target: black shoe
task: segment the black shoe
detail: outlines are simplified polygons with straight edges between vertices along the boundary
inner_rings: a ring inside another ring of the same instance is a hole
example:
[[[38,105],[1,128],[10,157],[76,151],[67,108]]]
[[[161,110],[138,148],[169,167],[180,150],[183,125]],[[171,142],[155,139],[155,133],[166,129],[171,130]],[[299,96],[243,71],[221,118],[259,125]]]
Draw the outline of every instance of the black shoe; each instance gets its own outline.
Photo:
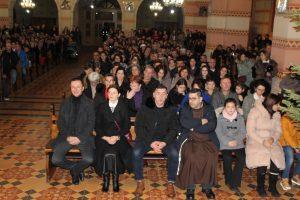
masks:
[[[236,194],[234,195],[241,196],[242,196],[242,192],[240,191],[238,187],[230,187],[231,191],[232,191]]]
[[[119,192],[119,175],[117,174],[113,174],[113,191],[115,192]]]
[[[80,172],[79,175],[79,177],[80,181],[84,181],[84,172]]]
[[[213,189],[202,189],[202,192],[205,193],[207,198],[210,199],[215,199],[215,195],[212,190]]]
[[[79,185],[80,180],[79,179],[79,175],[76,174],[71,171],[70,172],[70,173],[72,177],[72,184],[77,185]]]
[[[267,197],[267,193],[266,193],[265,189],[258,189],[257,187],[256,191],[257,190],[259,196],[262,197]]]
[[[280,197],[281,196],[277,189],[275,188],[276,189],[271,189],[269,188],[268,190],[271,194],[273,197]]]
[[[278,191],[276,186],[278,178],[278,175],[274,175],[270,173],[269,176],[269,186],[268,190],[274,198],[275,197],[280,197],[280,193]]]
[[[102,191],[104,192],[108,192],[109,191],[110,179],[110,174],[108,173],[104,173],[103,176],[103,182]]]
[[[194,189],[187,189],[186,194],[186,200],[194,200],[195,198],[195,193],[194,195],[195,191]]]
[[[257,191],[259,196],[262,197],[267,197],[267,194],[265,190],[265,172],[258,172],[257,170],[257,184],[256,191]]]

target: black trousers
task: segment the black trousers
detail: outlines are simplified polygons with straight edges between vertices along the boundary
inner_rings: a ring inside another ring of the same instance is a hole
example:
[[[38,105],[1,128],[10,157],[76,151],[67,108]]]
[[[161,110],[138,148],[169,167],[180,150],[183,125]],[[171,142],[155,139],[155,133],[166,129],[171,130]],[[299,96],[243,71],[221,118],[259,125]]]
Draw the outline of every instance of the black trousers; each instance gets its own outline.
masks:
[[[269,172],[271,174],[279,174],[280,170],[278,168],[273,162],[272,160],[271,162]],[[266,174],[267,168],[267,166],[260,166],[262,167],[257,167],[257,174],[258,176],[262,174]]]
[[[67,141],[63,142],[62,142],[55,145],[52,158],[52,163],[57,166],[66,169],[71,170],[76,176],[86,168],[90,166],[93,162],[94,155],[94,151],[93,147],[89,144],[81,143],[77,146],[80,150],[81,155],[82,159],[78,161],[71,161],[66,159],[66,156],[67,152],[74,146],[70,145]]]
[[[242,177],[243,169],[245,165],[245,150],[243,147],[242,149],[226,150],[221,150],[223,158],[223,166],[225,177],[225,183],[230,186],[234,188],[242,186],[241,185],[241,181]],[[234,153],[236,158],[234,159],[234,156],[233,158],[232,153]],[[235,160],[235,164],[233,168],[233,161]]]

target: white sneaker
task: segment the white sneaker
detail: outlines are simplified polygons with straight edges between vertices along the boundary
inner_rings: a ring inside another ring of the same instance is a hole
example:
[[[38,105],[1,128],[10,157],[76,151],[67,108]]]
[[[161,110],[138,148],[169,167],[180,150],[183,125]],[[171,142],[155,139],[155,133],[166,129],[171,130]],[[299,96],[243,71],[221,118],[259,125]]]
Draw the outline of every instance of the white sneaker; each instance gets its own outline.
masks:
[[[293,177],[291,181],[292,181],[293,184],[300,186],[300,178],[298,177]]]
[[[280,181],[280,185],[284,191],[290,190],[291,188],[290,183],[289,185],[289,180],[286,178],[285,178]]]

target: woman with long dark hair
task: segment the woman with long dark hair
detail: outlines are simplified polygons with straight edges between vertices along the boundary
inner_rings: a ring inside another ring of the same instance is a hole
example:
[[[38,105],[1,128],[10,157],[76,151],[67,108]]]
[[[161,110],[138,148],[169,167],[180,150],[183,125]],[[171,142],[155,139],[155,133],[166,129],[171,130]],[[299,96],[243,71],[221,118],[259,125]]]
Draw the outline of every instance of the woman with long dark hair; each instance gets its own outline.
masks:
[[[169,95],[169,100],[172,105],[178,107],[184,98],[187,92],[188,87],[187,82],[185,79],[179,79],[176,84],[170,92]]]
[[[268,82],[263,79],[260,79],[253,82],[250,87],[250,94],[249,94],[245,97],[242,105],[243,113],[245,120],[247,120],[248,115],[250,111],[254,106],[255,105],[255,101],[259,101],[263,102],[265,98],[270,92],[270,86]]]
[[[125,69],[122,67],[118,67],[117,71],[116,69],[115,80],[116,78],[115,82],[120,92],[122,97],[124,97],[125,96],[127,91],[129,88],[128,78],[127,80]]]
[[[285,169],[285,162],[284,153],[282,148],[278,141],[280,137],[282,132],[281,125],[281,117],[278,111],[279,105],[281,98],[274,94],[269,94],[263,102],[256,100],[254,108],[252,108],[248,116],[246,128],[247,128],[246,156],[246,164],[248,168],[253,169],[257,168],[257,187],[256,189],[260,197],[266,197],[267,195],[265,188],[265,176],[268,168],[269,170],[269,191],[273,197],[279,197],[280,195],[276,188],[276,184],[278,179],[279,171]]]

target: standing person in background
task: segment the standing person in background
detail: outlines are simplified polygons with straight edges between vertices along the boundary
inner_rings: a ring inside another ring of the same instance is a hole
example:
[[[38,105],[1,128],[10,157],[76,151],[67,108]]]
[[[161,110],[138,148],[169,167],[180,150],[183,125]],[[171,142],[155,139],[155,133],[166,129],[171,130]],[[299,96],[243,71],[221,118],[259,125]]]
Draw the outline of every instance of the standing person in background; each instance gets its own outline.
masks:
[[[10,42],[6,42],[5,50],[2,53],[1,57],[2,73],[2,78],[1,76],[2,82],[2,90],[3,100],[8,101],[9,99],[10,90],[10,86],[13,85],[14,87],[17,77],[17,73],[16,68],[18,61],[18,55],[13,50],[12,52],[12,47]]]
[[[23,85],[27,84],[26,83],[26,77],[27,73],[28,61],[26,52],[25,52],[20,43],[17,43],[16,47],[16,51],[19,57],[20,62],[21,66],[22,77]]]
[[[269,54],[264,50],[260,51],[260,59],[256,62],[254,66],[255,74],[255,79],[264,79],[270,83],[270,86],[272,82],[272,78],[276,76],[278,72],[278,64],[272,59],[271,59]]]

